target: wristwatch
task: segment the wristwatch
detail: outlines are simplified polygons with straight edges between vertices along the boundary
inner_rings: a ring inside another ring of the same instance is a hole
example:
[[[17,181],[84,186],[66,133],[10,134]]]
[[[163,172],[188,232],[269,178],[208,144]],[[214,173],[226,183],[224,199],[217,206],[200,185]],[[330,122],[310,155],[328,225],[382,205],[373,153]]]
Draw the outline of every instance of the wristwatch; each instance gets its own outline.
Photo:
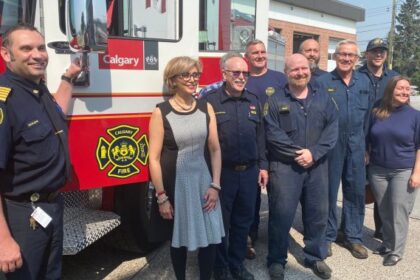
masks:
[[[73,84],[73,79],[69,77],[68,77],[63,74],[61,77],[61,80],[63,80],[71,84]]]

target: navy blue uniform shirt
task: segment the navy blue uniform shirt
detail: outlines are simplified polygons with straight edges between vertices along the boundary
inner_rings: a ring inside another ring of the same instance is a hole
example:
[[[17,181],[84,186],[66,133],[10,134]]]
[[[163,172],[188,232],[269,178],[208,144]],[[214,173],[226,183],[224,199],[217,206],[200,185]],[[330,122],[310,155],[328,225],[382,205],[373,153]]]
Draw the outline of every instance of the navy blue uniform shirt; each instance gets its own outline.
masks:
[[[372,90],[370,83],[366,76],[354,70],[349,85],[346,85],[336,70],[323,75],[317,79],[318,84],[321,90],[329,93],[337,105],[339,113],[339,137],[348,144],[351,151],[365,151],[365,137],[367,133],[369,125],[369,109],[371,105],[370,101],[371,101],[370,97]]]
[[[202,98],[206,100],[213,106],[217,121],[218,133],[221,149],[223,161],[232,164],[247,164],[255,162],[258,164],[259,168],[267,170],[268,166],[265,154],[265,138],[262,117],[261,107],[258,99],[256,95],[246,90],[245,89],[240,97],[231,97],[225,91],[225,84],[222,87],[215,91],[209,93]]]
[[[246,85],[246,89],[251,92],[257,95],[259,100],[262,105],[267,101],[268,97],[281,90],[286,85],[287,81],[287,77],[283,73],[268,69],[266,73],[260,76],[249,76]]]
[[[267,144],[269,159],[273,161],[292,162],[296,156],[295,151],[301,149],[306,148],[311,151],[314,161],[318,161],[327,154],[327,152],[333,148],[336,142],[338,134],[338,115],[337,106],[328,94],[317,89],[308,84],[308,93],[306,99],[298,99],[294,97],[287,86],[282,90],[269,98],[268,103],[264,109]]]
[[[5,74],[0,77],[0,90],[4,92],[10,91],[6,99],[0,102],[0,108],[2,116],[0,123],[0,192],[7,197],[11,197],[36,192],[48,193],[57,190],[65,184],[65,159],[62,145],[48,116],[40,97],[43,94],[50,94],[44,83],[37,84],[23,78],[7,70]],[[60,111],[61,120],[65,127],[65,118],[57,103],[55,109]]]
[[[373,90],[372,96],[371,97],[372,99],[371,104],[373,104],[377,101],[383,98],[384,94],[385,88],[389,80],[393,77],[398,75],[400,74],[395,71],[387,69],[384,64],[383,70],[383,74],[380,77],[376,78],[368,69],[366,63],[365,65],[359,68],[358,71],[368,77],[371,83]]]

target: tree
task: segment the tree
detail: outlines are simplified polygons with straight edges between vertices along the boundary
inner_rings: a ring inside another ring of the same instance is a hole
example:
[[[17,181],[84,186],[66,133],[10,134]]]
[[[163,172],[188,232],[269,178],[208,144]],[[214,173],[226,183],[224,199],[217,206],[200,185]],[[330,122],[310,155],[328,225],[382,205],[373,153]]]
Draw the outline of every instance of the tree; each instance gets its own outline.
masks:
[[[420,87],[420,76],[417,74],[420,69],[420,5],[418,0],[406,0],[401,6],[400,11],[396,18],[397,19],[395,40],[394,57],[394,61],[395,69],[404,75],[415,78],[416,81],[412,82]]]

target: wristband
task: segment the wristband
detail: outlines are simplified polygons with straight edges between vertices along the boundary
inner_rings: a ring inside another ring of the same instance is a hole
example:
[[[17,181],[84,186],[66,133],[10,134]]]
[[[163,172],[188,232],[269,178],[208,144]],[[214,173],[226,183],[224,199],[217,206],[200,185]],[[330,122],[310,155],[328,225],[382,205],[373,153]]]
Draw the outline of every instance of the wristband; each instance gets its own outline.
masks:
[[[211,184],[210,182],[210,187],[219,191],[221,190],[221,186],[213,182]]]
[[[73,79],[69,77],[68,77],[63,74],[61,77],[61,80],[63,80],[71,84],[73,84]]]
[[[158,205],[162,205],[163,204],[169,200],[169,197],[167,196],[164,197],[160,199],[157,199],[157,203]]]
[[[155,193],[157,194],[155,195],[156,197],[157,198],[162,195],[167,193],[165,192],[167,191],[163,190]]]

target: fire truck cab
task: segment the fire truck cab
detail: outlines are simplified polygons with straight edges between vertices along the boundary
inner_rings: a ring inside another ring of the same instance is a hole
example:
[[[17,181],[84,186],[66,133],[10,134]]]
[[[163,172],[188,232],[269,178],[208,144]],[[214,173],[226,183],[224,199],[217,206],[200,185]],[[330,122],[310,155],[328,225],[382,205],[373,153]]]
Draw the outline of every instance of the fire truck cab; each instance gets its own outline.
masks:
[[[49,63],[45,79],[52,94],[58,88],[61,75],[74,57],[81,56],[86,69],[75,83],[72,108],[68,116],[70,153],[73,169],[73,180],[64,187],[63,194],[66,200],[64,254],[75,254],[108,233],[126,248],[144,250],[150,248],[147,238],[148,210],[151,199],[148,168],[148,127],[150,115],[157,104],[169,96],[163,84],[163,68],[172,57],[185,55],[199,58],[203,64],[203,74],[199,83],[201,87],[221,79],[219,59],[226,51],[235,50],[243,52],[248,41],[257,38],[267,43],[269,0],[75,0],[0,0],[0,37],[11,26],[21,23],[33,24],[44,36],[48,47]],[[6,66],[0,58],[0,72],[4,71]]]

